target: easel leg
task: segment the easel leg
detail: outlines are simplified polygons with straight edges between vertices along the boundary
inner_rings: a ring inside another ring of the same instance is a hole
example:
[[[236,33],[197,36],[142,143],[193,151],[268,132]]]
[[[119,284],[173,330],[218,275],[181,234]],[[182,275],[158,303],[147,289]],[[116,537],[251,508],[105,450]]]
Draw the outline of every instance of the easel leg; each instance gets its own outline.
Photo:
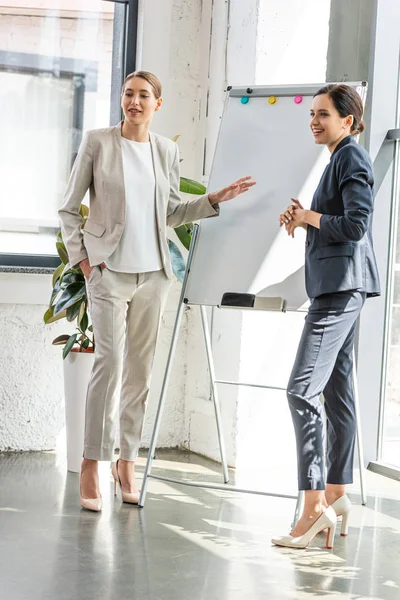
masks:
[[[360,478],[360,483],[361,499],[362,505],[366,505],[367,501],[365,486],[365,477],[364,462],[362,438],[359,404],[359,399],[358,384],[355,352],[353,349],[353,383],[355,404],[356,422],[356,438],[358,455]]]
[[[206,311],[205,306],[200,307],[207,355],[209,369],[212,389],[212,394],[214,406],[217,428],[219,443],[221,460],[223,472],[224,482],[229,483],[229,474],[225,450],[220,407],[215,379],[216,381],[212,351],[211,340]]]
[[[150,475],[160,428],[163,410],[165,402],[173,360],[176,349],[184,307],[184,303],[180,301],[174,328],[170,347],[159,401],[156,415],[145,469],[141,489],[140,497],[138,503],[139,507],[143,507],[145,502],[148,480]]]

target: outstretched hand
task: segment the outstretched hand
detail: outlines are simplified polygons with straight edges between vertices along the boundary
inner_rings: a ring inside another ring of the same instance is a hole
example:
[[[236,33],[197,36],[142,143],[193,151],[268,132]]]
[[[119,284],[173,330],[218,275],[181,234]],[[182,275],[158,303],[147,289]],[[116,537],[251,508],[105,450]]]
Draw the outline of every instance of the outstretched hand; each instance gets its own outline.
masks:
[[[236,181],[230,185],[216,192],[209,193],[209,200],[212,205],[217,204],[234,199],[234,198],[243,193],[248,191],[252,187],[257,183],[252,180],[252,176],[246,176]]]

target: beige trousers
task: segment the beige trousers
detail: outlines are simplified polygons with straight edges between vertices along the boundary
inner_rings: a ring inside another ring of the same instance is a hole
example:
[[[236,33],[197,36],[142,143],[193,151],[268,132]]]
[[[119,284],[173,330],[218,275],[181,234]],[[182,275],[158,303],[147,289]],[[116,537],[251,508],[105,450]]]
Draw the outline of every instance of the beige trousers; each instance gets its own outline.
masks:
[[[138,453],[150,383],[153,363],[162,314],[170,282],[163,270],[153,272],[134,274],[120,273],[94,266],[87,283],[89,302],[95,339],[95,358],[87,393],[85,429],[84,457],[93,460],[112,460],[114,451],[118,416],[120,425],[120,459],[135,461]]]

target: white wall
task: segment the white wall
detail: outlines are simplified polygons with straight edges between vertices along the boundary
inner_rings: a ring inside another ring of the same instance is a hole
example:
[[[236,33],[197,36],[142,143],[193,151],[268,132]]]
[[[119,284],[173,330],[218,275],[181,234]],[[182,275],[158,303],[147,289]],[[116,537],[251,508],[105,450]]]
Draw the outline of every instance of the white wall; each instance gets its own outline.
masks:
[[[282,2],[278,0],[260,0],[257,34],[258,38],[256,64],[256,84],[318,83],[325,81],[327,62],[327,51],[329,31],[330,5],[329,0],[307,0],[300,2],[293,0]]]
[[[51,275],[0,273],[0,336],[2,340],[0,351],[0,450],[45,450],[55,448],[58,437],[64,426],[62,361],[60,348],[51,345],[51,341],[60,334],[71,332],[71,324],[58,322],[44,327],[43,318],[51,289]]]
[[[188,177],[199,177],[201,173],[201,159],[203,151],[203,140],[198,129],[202,127],[205,108],[203,100],[204,90],[202,86],[201,75],[204,71],[204,57],[202,52],[204,36],[209,39],[209,25],[205,16],[208,1],[192,0],[146,0],[141,7],[143,30],[139,43],[141,48],[140,54],[141,62],[137,67],[156,73],[163,85],[163,107],[155,116],[152,125],[153,130],[170,138],[180,133],[179,145],[182,162],[181,167],[182,174]]]
[[[60,349],[51,346],[51,340],[61,331],[61,327],[51,326],[46,332],[43,325],[42,310],[36,307],[24,305],[2,304],[0,312],[0,329],[2,342],[0,350],[0,450],[47,450],[55,447],[58,435],[63,426],[63,414],[62,410],[63,388],[62,366],[60,358]]]

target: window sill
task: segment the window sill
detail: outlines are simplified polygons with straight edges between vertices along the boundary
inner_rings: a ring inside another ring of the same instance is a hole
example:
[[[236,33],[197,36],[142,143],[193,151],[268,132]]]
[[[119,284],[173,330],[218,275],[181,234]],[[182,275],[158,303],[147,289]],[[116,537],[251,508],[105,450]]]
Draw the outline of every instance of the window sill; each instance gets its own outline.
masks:
[[[17,273],[40,274],[51,274],[54,272],[54,268],[44,267],[36,267],[14,266],[6,266],[0,265],[0,273]]]

